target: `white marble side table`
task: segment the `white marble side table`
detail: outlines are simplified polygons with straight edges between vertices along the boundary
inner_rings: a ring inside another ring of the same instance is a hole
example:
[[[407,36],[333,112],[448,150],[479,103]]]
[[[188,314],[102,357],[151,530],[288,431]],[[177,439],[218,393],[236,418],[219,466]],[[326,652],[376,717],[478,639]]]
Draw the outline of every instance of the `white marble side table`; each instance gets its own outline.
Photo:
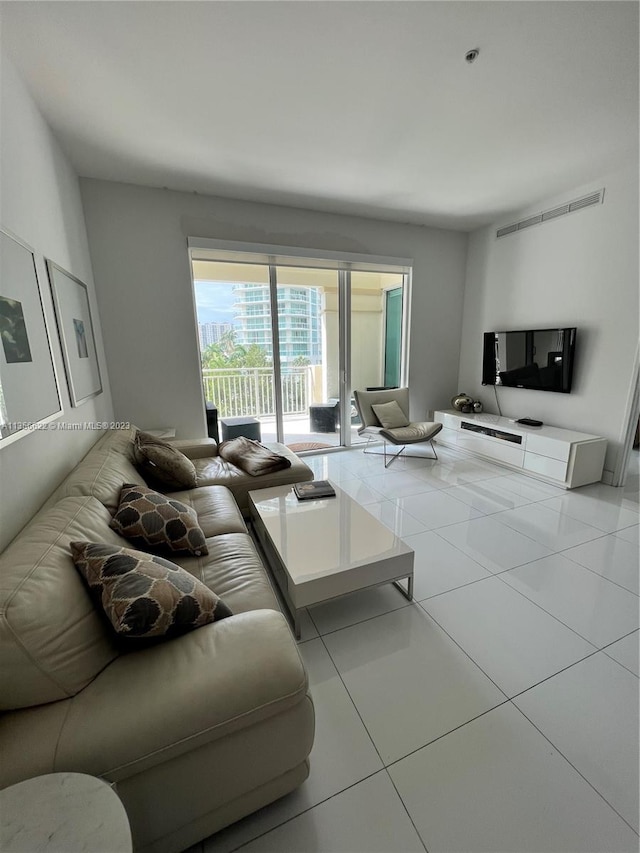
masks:
[[[117,795],[107,783],[93,776],[78,773],[62,772],[31,778],[0,791],[0,850],[4,853],[87,853],[132,853],[132,843],[129,825],[125,809]]]

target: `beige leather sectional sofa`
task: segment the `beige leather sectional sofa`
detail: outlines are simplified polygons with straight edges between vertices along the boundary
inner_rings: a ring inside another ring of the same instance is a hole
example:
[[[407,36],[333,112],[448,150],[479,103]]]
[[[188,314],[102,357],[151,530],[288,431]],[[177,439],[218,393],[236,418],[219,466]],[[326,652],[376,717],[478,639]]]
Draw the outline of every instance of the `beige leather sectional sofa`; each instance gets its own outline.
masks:
[[[207,540],[208,557],[171,557],[221,596],[234,615],[158,644],[129,651],[95,608],[70,557],[69,542],[80,539],[126,547],[127,543],[108,525],[123,483],[144,483],[132,462],[135,429],[106,433],[0,557],[0,788],[37,775],[66,770],[92,774],[114,783],[127,811],[136,850],[151,853],[177,852],[294,789],[306,778],[314,731],[314,713],[305,671],[291,633],[231,491],[221,485],[209,485],[174,494],[195,509]],[[310,470],[295,456],[291,468],[274,475],[277,483],[287,471],[292,479],[310,479]],[[242,501],[249,487],[241,475],[232,472],[228,479]],[[224,480],[224,468],[202,456],[202,469],[215,469]],[[273,485],[271,478],[251,478],[252,488]],[[212,447],[207,441],[195,444],[196,454]]]

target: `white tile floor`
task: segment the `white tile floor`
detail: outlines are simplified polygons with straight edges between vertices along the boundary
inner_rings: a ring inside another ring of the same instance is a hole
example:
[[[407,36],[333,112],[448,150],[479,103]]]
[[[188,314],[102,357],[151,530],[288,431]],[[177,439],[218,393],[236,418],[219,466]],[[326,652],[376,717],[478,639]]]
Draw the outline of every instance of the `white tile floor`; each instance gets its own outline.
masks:
[[[638,851],[638,646],[640,618],[638,592],[638,453],[634,452],[626,488],[616,489],[599,484],[568,492],[439,447],[439,461],[400,459],[385,473],[381,458],[356,450],[306,458],[319,479],[332,479],[415,549],[415,602],[409,603],[390,585],[309,609],[299,647],[308,669],[318,724],[309,777],[298,790],[196,846],[193,853],[267,853],[387,853],[456,851],[497,853]]]

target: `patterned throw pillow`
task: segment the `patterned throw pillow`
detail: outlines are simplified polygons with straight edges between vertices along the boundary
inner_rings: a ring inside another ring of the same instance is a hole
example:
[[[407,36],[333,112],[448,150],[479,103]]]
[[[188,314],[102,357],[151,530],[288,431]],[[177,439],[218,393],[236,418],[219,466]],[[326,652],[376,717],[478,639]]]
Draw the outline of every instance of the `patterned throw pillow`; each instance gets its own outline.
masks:
[[[387,403],[374,405],[371,407],[382,427],[386,429],[392,429],[406,427],[410,422],[399,405],[396,400]]]
[[[145,476],[161,484],[175,489],[192,488],[197,486],[197,478],[195,466],[190,459],[170,444],[148,433],[137,431],[133,449],[135,462]]]
[[[182,568],[161,557],[130,549],[95,543],[75,541],[70,544],[74,563],[86,582],[95,601],[101,606],[116,632],[122,636],[136,638],[170,637],[232,615],[225,603],[206,586]]]
[[[197,513],[186,504],[159,493],[148,487],[131,484],[124,484],[120,494],[120,501],[109,526],[137,547],[174,553],[186,553],[197,556],[209,554],[204,534],[198,523]]]

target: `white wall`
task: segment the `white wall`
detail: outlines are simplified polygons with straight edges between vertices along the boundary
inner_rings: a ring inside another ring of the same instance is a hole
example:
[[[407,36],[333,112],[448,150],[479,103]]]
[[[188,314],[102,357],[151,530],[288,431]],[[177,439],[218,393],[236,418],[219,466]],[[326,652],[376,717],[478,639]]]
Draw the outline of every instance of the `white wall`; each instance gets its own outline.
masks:
[[[110,373],[116,418],[132,421],[142,428],[174,426],[181,437],[205,434],[203,406],[187,244],[188,236],[400,257],[414,258],[410,376],[413,416],[422,420],[429,409],[446,405],[457,386],[467,234],[184,193],[95,180],[80,181]]]
[[[573,388],[569,395],[512,388],[497,388],[502,415],[513,417],[530,416],[555,426],[572,428],[606,437],[609,443],[604,473],[613,472],[625,427],[624,412],[633,379],[634,358],[638,344],[638,165],[634,164],[598,178],[592,182],[470,235],[467,265],[459,389],[483,401],[486,411],[497,413],[493,387],[481,385],[482,336],[484,331],[569,326],[578,326]],[[495,228],[589,193],[605,186],[604,203],[496,240]]]
[[[11,63],[4,57],[0,57],[0,225],[18,236],[35,250],[46,315],[50,328],[52,348],[59,378],[64,411],[60,422],[108,421],[112,419],[111,397],[103,350],[78,180]],[[94,431],[58,431],[32,432],[10,445],[0,448],[0,550],[9,542],[101,434]],[[104,393],[77,408],[71,408],[44,261],[44,257],[49,257],[88,285],[99,354]]]

